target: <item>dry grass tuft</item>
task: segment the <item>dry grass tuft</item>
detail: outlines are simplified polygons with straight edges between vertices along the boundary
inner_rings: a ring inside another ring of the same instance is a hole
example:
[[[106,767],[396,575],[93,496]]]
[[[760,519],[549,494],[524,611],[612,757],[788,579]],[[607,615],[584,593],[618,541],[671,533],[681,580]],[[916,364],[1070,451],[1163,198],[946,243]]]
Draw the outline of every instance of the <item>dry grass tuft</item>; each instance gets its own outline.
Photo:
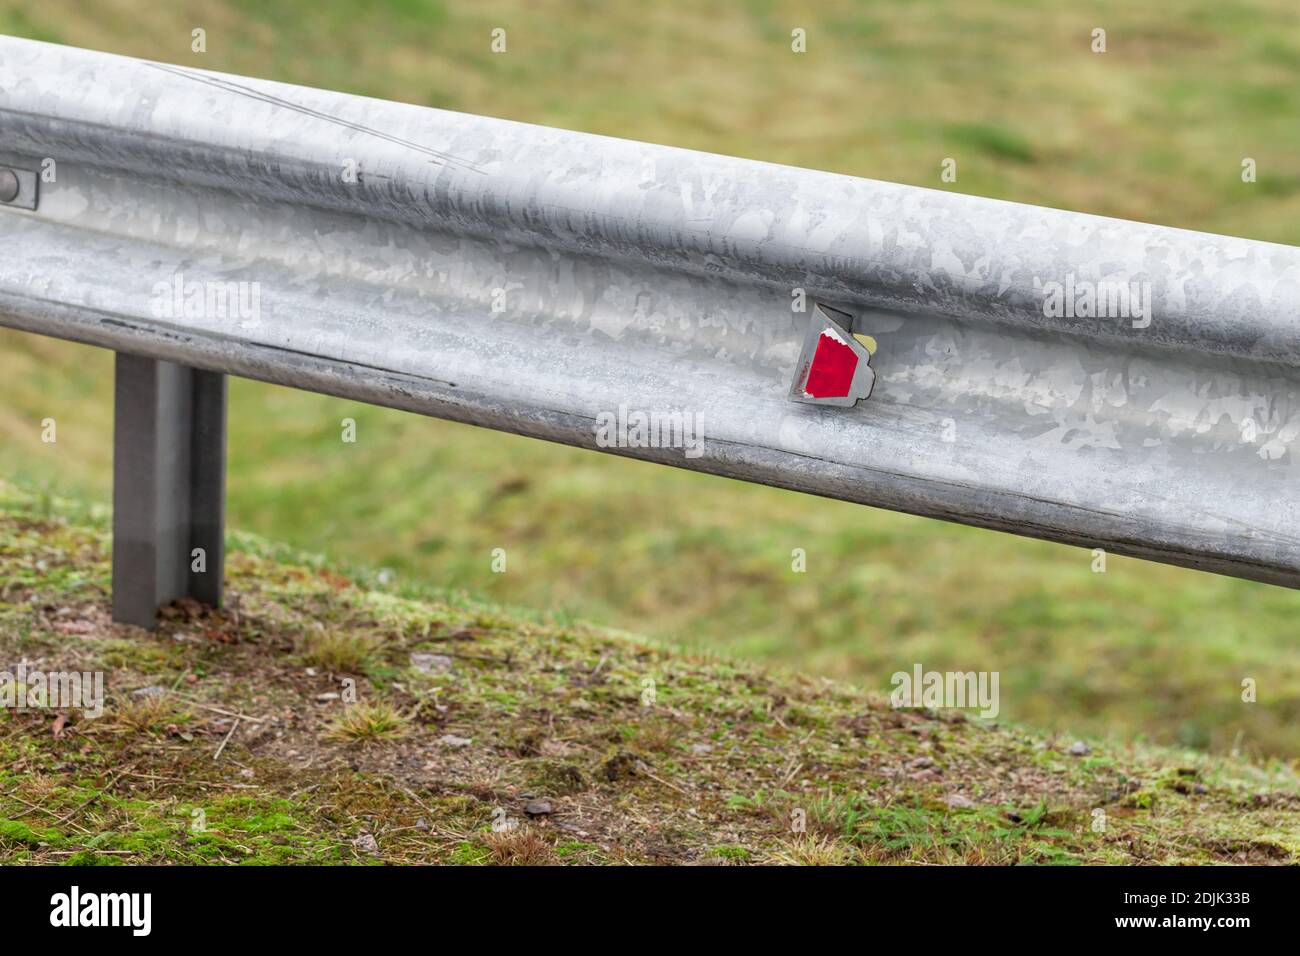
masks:
[[[850,862],[851,854],[845,846],[830,836],[809,836],[789,842],[773,853],[770,862],[780,865],[811,866],[839,866]]]
[[[360,674],[365,672],[379,650],[379,641],[370,635],[325,630],[309,632],[302,643],[301,654],[307,664],[321,667],[332,673],[343,673]]]
[[[486,834],[483,839],[489,851],[491,862],[497,865],[522,866],[536,866],[549,865],[555,862],[555,857],[551,846],[532,829],[524,827],[516,827],[511,829]]]
[[[324,735],[327,739],[347,741],[385,739],[396,737],[405,733],[409,727],[407,718],[391,704],[385,701],[376,701],[348,705],[326,730]]]
[[[102,722],[96,722],[98,726],[116,732],[136,734],[159,734],[167,732],[169,727],[188,721],[191,715],[179,709],[169,695],[159,695],[125,699],[118,705],[106,711]]]

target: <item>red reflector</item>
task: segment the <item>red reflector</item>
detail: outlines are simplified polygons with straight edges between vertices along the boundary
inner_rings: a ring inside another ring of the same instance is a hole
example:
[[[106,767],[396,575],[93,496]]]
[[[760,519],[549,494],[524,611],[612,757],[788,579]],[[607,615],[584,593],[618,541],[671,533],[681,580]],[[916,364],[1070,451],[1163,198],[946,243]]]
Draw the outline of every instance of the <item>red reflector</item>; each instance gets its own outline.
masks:
[[[858,362],[858,357],[850,347],[830,331],[823,331],[819,338],[804,388],[805,393],[815,398],[842,397],[848,396]]]

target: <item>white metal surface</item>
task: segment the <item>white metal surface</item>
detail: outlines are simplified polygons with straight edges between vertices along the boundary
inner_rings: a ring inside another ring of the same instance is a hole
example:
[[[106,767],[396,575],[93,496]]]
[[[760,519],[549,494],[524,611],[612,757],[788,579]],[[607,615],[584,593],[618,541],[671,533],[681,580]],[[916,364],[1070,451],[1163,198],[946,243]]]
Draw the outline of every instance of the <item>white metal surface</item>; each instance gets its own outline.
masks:
[[[52,158],[58,171],[32,210],[0,205],[0,324],[109,348],[767,484],[1293,586],[1300,585],[1300,250],[403,105],[0,37],[0,164],[39,173]],[[810,315],[793,307],[823,302],[855,315],[853,330],[876,339],[874,393],[855,407],[814,407],[787,399]],[[703,454],[691,458],[679,447],[603,447],[597,423],[620,408],[684,417],[702,432]],[[1115,314],[1078,316],[1089,289]],[[203,307],[187,309],[186,288],[200,289]]]

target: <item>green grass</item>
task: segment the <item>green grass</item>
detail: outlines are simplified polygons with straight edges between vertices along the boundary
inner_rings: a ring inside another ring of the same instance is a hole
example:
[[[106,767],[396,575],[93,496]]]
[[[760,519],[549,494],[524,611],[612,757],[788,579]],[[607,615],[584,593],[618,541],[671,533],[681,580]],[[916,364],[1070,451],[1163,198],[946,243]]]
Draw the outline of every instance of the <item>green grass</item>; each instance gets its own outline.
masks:
[[[1280,760],[1246,761],[1141,745],[1095,744],[1087,757],[1069,753],[1070,739],[979,723],[953,711],[899,711],[851,686],[579,624],[551,625],[507,608],[463,598],[416,598],[366,584],[376,573],[343,570],[242,533],[232,536],[228,605],[220,612],[182,601],[166,609],[156,633],[109,622],[109,532],[101,509],[32,498],[0,483],[0,660],[28,659],[31,669],[102,671],[106,690],[103,715],[0,710],[0,863],[358,864],[435,863],[478,865],[660,863],[762,864],[927,863],[1294,863],[1300,861],[1300,778]],[[324,673],[287,653],[318,624],[365,639],[372,649],[370,673],[353,678]],[[450,662],[442,669],[415,666],[433,652]],[[322,692],[350,683],[356,703]]]
[[[920,661],[927,669],[999,670],[1004,717],[1044,728],[1250,755],[1300,756],[1300,657],[1295,628],[1300,596],[1277,588],[1112,557],[1105,575],[1092,574],[1088,552],[695,475],[240,380],[231,389],[230,524],[347,563],[392,569],[399,587],[442,598],[467,593],[496,603],[537,608],[552,622],[587,619],[700,648],[744,655],[887,690],[890,674]],[[1079,8],[1041,2],[594,5],[581,2],[204,2],[95,4],[50,0],[0,13],[4,31],[139,56],[564,127],[1281,242],[1300,242],[1300,40],[1293,5],[1279,0],[1225,4],[1201,0],[1153,8],[1113,1]],[[111,443],[111,356],[95,350],[4,332],[0,337],[0,474],[31,488],[107,502]],[[508,53],[492,55],[488,33],[498,25],[508,30]],[[193,27],[208,30],[208,54],[189,52]],[[790,53],[790,29],[807,29],[808,53]],[[58,443],[40,442],[42,418],[58,420]],[[1258,160],[1259,182],[1240,182],[1244,156]],[[357,444],[340,442],[339,421],[357,420]],[[939,181],[944,157],[958,160],[957,183]],[[1107,29],[1107,53],[1089,52],[1095,26]],[[794,547],[808,552],[808,573],[790,571]],[[1258,681],[1258,703],[1240,700],[1244,678]],[[492,549],[507,550],[508,572],[492,573]]]

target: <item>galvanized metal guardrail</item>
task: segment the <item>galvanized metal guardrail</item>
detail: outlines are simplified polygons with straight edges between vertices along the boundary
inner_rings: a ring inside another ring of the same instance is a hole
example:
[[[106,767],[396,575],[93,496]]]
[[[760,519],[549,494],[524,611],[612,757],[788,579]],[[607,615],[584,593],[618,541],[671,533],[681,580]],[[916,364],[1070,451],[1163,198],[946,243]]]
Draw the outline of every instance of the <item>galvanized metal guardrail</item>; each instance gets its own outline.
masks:
[[[183,592],[219,599],[225,373],[781,487],[1290,586],[1300,586],[1300,249],[959,195],[405,105],[8,38],[0,40],[0,323],[118,351],[114,604],[121,619],[150,624],[156,605]],[[825,404],[801,378],[822,330],[851,363],[866,355],[847,333],[875,339],[870,372],[843,401]],[[205,571],[189,569],[195,547],[209,555]]]

